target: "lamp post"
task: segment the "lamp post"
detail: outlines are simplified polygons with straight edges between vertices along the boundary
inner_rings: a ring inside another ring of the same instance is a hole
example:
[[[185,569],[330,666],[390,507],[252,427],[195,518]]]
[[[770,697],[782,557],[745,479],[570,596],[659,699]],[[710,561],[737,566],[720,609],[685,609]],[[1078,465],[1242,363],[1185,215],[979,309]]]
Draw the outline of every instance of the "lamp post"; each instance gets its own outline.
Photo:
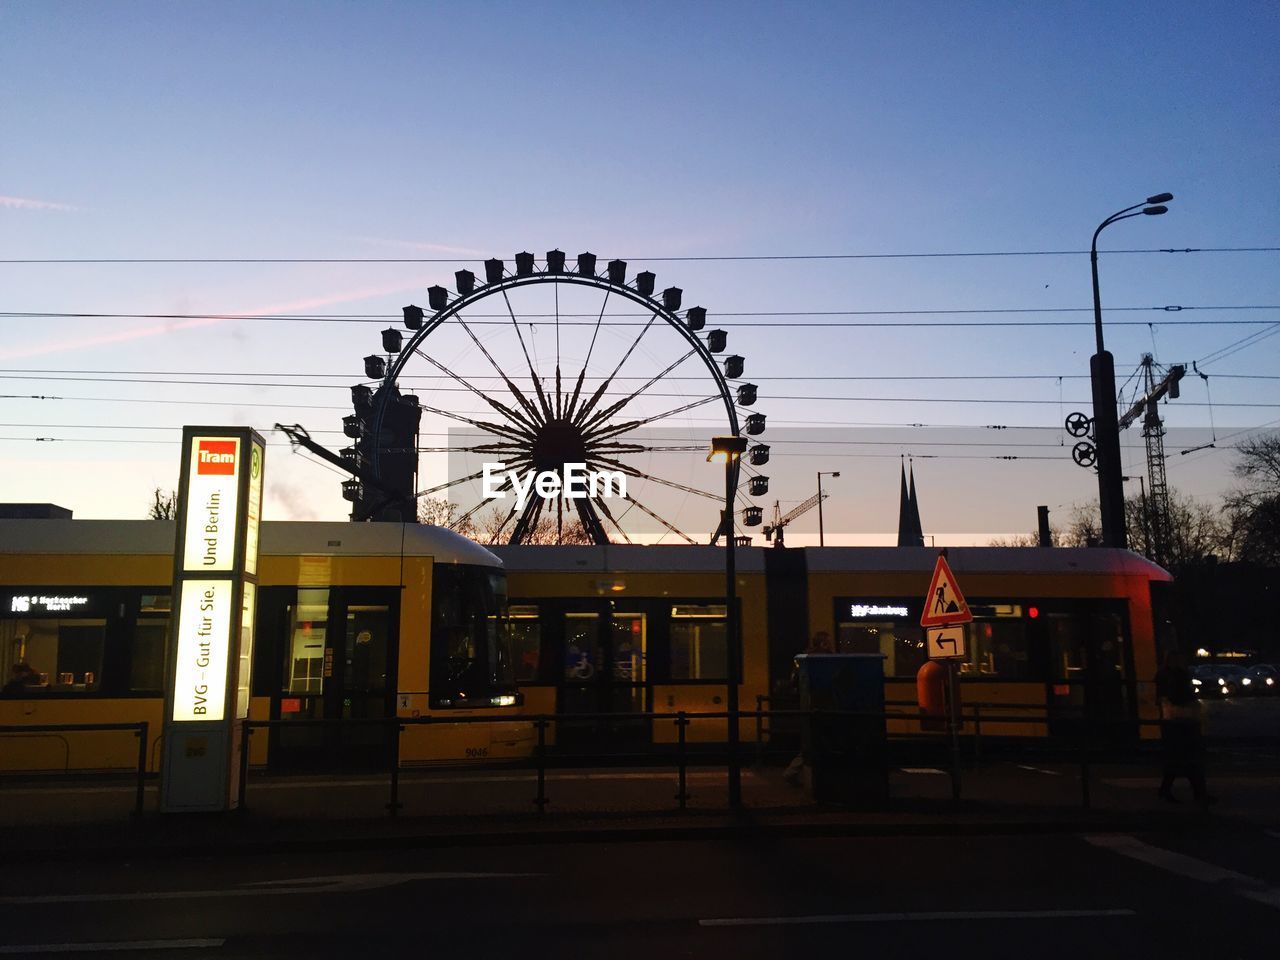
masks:
[[[823,513],[822,502],[823,498],[822,485],[821,480],[823,476],[840,477],[840,471],[830,472],[819,471],[817,474],[818,500],[818,510],[820,547],[825,545],[824,538]]]
[[[747,446],[747,438],[739,436],[719,436],[712,439],[708,462],[723,462],[725,466],[725,506],[722,523],[726,546],[725,560],[726,574],[726,671],[728,727],[727,738],[728,760],[728,793],[730,809],[736,810],[741,807],[741,779],[738,753],[739,737],[739,684],[741,675],[736,606],[736,568],[734,527],[735,499],[740,459]]]
[[[1164,204],[1173,199],[1171,193],[1161,193],[1117,212],[1105,219],[1094,232],[1090,249],[1096,344],[1097,350],[1090,364],[1099,489],[1099,500],[1103,545],[1125,549],[1127,545],[1113,356],[1104,346],[1098,273],[1097,240],[1102,230],[1113,223],[1139,215],[1160,215],[1168,212]]]

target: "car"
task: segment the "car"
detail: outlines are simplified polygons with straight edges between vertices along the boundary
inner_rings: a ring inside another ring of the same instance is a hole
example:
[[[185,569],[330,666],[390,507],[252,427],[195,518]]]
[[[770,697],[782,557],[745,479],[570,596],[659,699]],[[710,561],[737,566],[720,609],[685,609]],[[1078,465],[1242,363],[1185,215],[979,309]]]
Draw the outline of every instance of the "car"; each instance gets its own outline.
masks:
[[[1215,665],[1209,664],[1198,664],[1190,667],[1193,689],[1197,696],[1218,698],[1227,694],[1225,684],[1219,683],[1220,676]]]
[[[1251,693],[1258,696],[1275,695],[1280,693],[1280,670],[1273,666],[1266,664],[1255,664],[1247,669],[1243,683],[1247,683],[1246,689]]]
[[[1216,681],[1223,689],[1224,694],[1228,696],[1234,696],[1246,694],[1251,692],[1252,682],[1245,667],[1237,665],[1215,665]]]

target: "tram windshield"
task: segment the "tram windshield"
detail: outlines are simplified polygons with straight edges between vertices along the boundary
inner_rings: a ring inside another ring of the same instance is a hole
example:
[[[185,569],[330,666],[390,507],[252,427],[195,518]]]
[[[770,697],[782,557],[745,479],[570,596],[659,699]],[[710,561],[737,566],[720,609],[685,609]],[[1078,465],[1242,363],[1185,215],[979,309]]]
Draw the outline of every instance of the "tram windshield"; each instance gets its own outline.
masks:
[[[468,708],[517,705],[520,699],[516,687],[510,634],[507,621],[507,600],[505,574],[492,568],[463,565],[436,565],[433,575],[431,656],[429,701],[432,708]]]

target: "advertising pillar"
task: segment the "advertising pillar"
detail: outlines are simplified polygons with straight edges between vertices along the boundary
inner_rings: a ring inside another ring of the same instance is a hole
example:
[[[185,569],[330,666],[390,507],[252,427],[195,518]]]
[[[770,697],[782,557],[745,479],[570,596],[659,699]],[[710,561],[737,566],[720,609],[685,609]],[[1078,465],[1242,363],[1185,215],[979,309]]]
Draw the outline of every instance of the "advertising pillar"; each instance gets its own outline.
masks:
[[[253,429],[241,427],[184,427],[178,506],[173,608],[177,614],[168,650],[160,809],[164,812],[227,811],[236,806],[243,725],[248,716],[258,565],[258,544],[263,485],[264,441]]]

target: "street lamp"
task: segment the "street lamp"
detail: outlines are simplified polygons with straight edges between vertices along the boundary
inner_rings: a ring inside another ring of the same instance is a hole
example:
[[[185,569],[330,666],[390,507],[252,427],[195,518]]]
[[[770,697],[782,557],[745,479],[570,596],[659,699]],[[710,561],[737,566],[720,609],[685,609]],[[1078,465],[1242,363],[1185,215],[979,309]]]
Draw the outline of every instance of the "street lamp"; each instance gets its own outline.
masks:
[[[712,439],[708,462],[723,462],[725,466],[725,507],[722,520],[722,527],[725,538],[726,598],[726,665],[728,732],[728,791],[730,808],[736,810],[741,807],[741,780],[738,756],[739,732],[738,714],[739,710],[740,654],[737,638],[736,584],[734,523],[736,490],[740,460],[747,447],[747,438],[739,436],[719,436]]]
[[[820,547],[825,545],[824,538],[823,515],[822,503],[823,497],[821,478],[825,475],[835,478],[840,476],[840,471],[830,472],[819,471],[817,475],[818,499],[818,513],[819,525]]]
[[[1091,261],[1095,331],[1097,352],[1091,359],[1091,378],[1102,534],[1104,546],[1127,548],[1114,367],[1113,356],[1104,346],[1098,273],[1097,240],[1102,230],[1117,221],[1141,215],[1162,215],[1169,209],[1163,205],[1174,198],[1171,193],[1161,193],[1117,212],[1105,219],[1094,232],[1091,248]]]

